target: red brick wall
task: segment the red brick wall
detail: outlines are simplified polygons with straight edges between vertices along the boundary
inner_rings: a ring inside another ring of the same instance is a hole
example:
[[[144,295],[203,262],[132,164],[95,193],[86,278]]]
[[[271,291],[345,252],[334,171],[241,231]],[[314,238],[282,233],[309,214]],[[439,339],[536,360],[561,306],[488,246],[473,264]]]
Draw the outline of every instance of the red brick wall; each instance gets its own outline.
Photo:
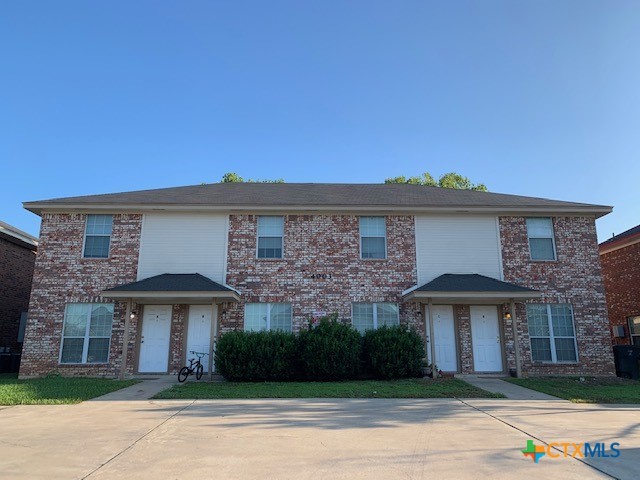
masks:
[[[44,375],[51,371],[57,371],[64,375],[116,376],[119,372],[126,305],[116,301],[115,306],[109,364],[81,365],[62,365],[58,364],[65,307],[67,303],[80,302],[101,302],[100,293],[104,289],[136,280],[142,214],[118,214],[113,216],[113,231],[111,239],[110,255],[108,259],[82,259],[82,251],[86,214],[44,214],[42,218],[39,249],[33,279],[33,286],[29,307],[29,319],[26,330],[20,372],[21,377]],[[130,330],[131,346],[135,343],[135,328],[138,322],[133,322]],[[131,360],[128,364],[130,372],[133,364]]]
[[[21,345],[17,340],[21,313],[27,311],[36,256],[34,251],[0,237],[0,347],[10,347],[12,352],[20,352]]]
[[[298,331],[306,326],[311,315],[315,312],[338,313],[340,320],[351,323],[351,302],[394,302],[400,305],[400,322],[415,326],[420,332],[424,332],[424,321],[419,313],[420,305],[413,303],[401,303],[401,292],[415,285],[417,280],[415,253],[414,218],[410,216],[387,216],[387,260],[360,260],[359,217],[350,215],[285,215],[284,259],[256,259],[257,215],[231,215],[230,220],[227,277],[227,283],[242,292],[242,302],[223,305],[221,317],[221,332],[243,328],[244,302],[288,302],[292,304],[293,330]],[[312,279],[311,274],[331,274],[331,279]]]
[[[542,291],[542,299],[533,302],[554,303],[570,303],[573,307],[578,349],[578,364],[545,364],[532,362],[524,304],[517,304],[517,317],[523,372],[532,375],[561,374],[614,374],[614,368],[602,276],[600,265],[594,217],[553,217],[553,223],[556,243],[557,261],[547,262],[530,260],[526,223],[525,217],[500,217],[500,229],[504,275],[506,281]],[[513,358],[513,335],[509,324],[505,330],[505,339],[512,347],[507,353],[507,358]],[[516,365],[511,361],[510,369]]]
[[[640,242],[602,254],[600,258],[604,279],[610,325],[624,325],[625,338],[614,337],[611,331],[613,343],[617,345],[627,345],[631,343],[627,317],[640,315]]]

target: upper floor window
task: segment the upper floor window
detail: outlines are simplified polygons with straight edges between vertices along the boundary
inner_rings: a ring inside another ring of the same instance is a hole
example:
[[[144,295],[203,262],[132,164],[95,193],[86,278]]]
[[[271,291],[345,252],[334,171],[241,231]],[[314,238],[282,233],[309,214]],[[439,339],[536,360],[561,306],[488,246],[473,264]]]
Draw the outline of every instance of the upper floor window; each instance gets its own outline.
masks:
[[[259,216],[258,221],[257,258],[283,258],[284,217],[279,216]]]
[[[633,316],[628,318],[629,330],[632,344],[640,347],[640,316]]]
[[[65,310],[62,345],[60,357],[60,363],[107,363],[109,351],[114,310],[114,304],[68,303]]]
[[[354,328],[363,333],[367,330],[371,330],[379,328],[383,326],[391,326],[399,324],[399,312],[397,304],[391,303],[352,303],[352,321]]]
[[[386,259],[386,226],[385,217],[360,217],[360,232],[361,254],[361,259]]]
[[[90,214],[87,217],[85,233],[83,256],[85,258],[109,258],[110,239],[112,231],[112,223],[113,219],[112,215]]]
[[[527,304],[526,308],[531,349],[532,360],[542,362],[577,362],[577,349],[573,319],[573,312],[570,304]]]
[[[245,303],[244,328],[245,331],[281,330],[290,332],[292,329],[292,315],[291,304],[287,303]]]
[[[554,233],[551,218],[526,218],[531,260],[556,260]]]

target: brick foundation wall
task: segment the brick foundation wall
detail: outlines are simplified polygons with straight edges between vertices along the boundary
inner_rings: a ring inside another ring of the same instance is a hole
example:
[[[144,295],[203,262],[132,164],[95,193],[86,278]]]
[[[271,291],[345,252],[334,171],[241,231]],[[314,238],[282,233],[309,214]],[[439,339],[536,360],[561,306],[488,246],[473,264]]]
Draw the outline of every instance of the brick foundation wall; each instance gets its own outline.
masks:
[[[613,358],[598,249],[594,217],[553,217],[553,223],[556,245],[557,261],[545,262],[530,260],[526,222],[525,217],[499,217],[504,276],[506,281],[542,291],[542,299],[533,302],[554,303],[570,303],[573,307],[578,349],[578,364],[557,364],[535,363],[531,360],[525,304],[517,304],[517,321],[523,373],[528,375],[583,374],[608,375],[614,373]],[[512,329],[508,325],[505,329],[505,341],[513,343]],[[508,368],[516,368],[512,355],[508,355]]]
[[[627,317],[640,315],[640,243],[636,243],[600,255],[600,259],[602,266],[610,326],[619,325],[624,327],[625,338],[614,337],[611,329],[612,340],[615,345],[631,345],[630,335]]]
[[[29,318],[26,330],[20,372],[21,377],[40,376],[54,370],[66,375],[115,376],[119,374],[126,307],[123,302],[115,302],[111,344],[108,364],[81,365],[59,365],[59,358],[65,307],[67,303],[80,302],[110,302],[102,299],[98,294],[104,289],[136,280],[142,214],[118,214],[113,216],[113,228],[111,240],[110,255],[109,259],[82,259],[82,249],[86,218],[85,214],[44,214],[42,218],[39,249],[36,259],[32,290],[29,306]],[[138,318],[131,323],[130,334],[128,372],[132,371],[134,360],[133,347],[135,343]]]
[[[227,283],[240,291],[242,296],[242,302],[224,304],[221,309],[221,333],[244,328],[244,303],[259,302],[287,302],[292,304],[293,331],[297,332],[308,325],[309,318],[316,312],[336,313],[343,322],[351,323],[351,302],[393,302],[400,305],[400,323],[412,325],[420,332],[424,332],[424,320],[420,312],[420,305],[415,303],[402,303],[401,292],[415,285],[417,280],[415,254],[414,220],[413,216],[387,216],[387,260],[360,260],[359,217],[350,215],[285,215],[284,259],[256,259],[257,215],[230,215]],[[312,279],[311,274],[326,274],[332,277],[325,279]]]
[[[18,342],[18,336],[21,313],[27,311],[28,307],[36,255],[34,251],[0,237],[0,347],[8,347],[13,352],[19,353],[23,345]]]

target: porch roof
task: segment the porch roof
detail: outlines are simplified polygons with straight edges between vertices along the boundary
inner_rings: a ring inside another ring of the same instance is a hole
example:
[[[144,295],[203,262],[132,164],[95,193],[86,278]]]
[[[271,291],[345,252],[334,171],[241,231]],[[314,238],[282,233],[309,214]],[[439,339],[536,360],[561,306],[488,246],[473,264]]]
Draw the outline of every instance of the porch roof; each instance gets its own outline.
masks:
[[[177,303],[206,304],[216,301],[239,301],[240,295],[238,291],[228,286],[216,282],[198,273],[189,274],[163,274],[147,278],[142,280],[121,285],[104,290],[100,296],[111,298],[131,299],[139,303]]]
[[[421,299],[431,299],[437,303],[467,302],[480,303],[487,303],[504,302],[516,299],[538,298],[542,295],[539,291],[479,274],[444,274],[421,286],[416,286],[407,290],[402,293],[404,300]]]

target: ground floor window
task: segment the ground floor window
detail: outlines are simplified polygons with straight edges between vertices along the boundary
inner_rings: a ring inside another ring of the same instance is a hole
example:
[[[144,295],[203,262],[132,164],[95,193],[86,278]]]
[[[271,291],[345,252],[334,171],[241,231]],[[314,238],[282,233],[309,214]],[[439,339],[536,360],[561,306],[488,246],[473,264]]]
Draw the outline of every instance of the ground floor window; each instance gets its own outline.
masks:
[[[633,316],[628,318],[629,329],[631,341],[632,345],[640,346],[640,316]]]
[[[63,331],[63,335],[60,359],[60,363],[107,363],[109,352],[114,310],[114,304],[71,303],[66,305]]]
[[[577,347],[573,319],[573,312],[570,304],[527,304],[527,314],[532,360],[542,362],[577,362]]]
[[[390,326],[399,324],[399,312],[398,305],[394,303],[352,303],[352,320],[354,328],[363,333],[367,330],[377,329],[385,325]]]
[[[244,327],[245,331],[260,331],[271,330],[292,331],[292,313],[291,304],[287,303],[245,303]]]

